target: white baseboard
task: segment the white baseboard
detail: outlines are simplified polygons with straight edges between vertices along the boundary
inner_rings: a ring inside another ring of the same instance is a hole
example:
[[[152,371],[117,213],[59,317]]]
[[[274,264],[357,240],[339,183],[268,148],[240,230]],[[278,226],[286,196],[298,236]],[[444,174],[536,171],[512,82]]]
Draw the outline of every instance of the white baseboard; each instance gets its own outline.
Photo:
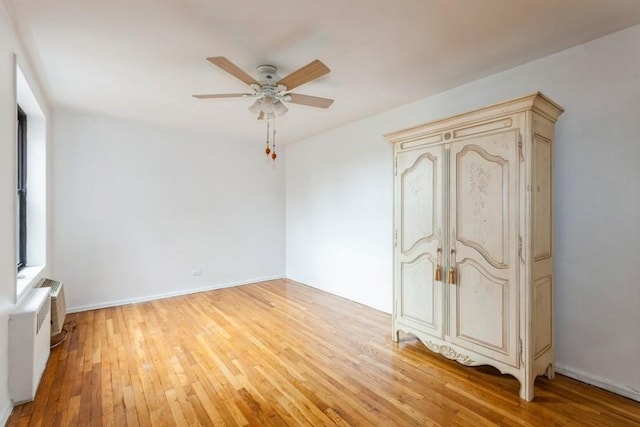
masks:
[[[202,287],[163,293],[127,299],[108,301],[100,303],[77,306],[67,308],[67,313],[73,313],[91,310],[118,306],[155,300],[196,293],[225,288],[250,284],[285,278],[282,276],[273,276],[271,277],[263,277],[250,280],[226,283]]]
[[[556,364],[556,372],[563,375],[570,377],[577,380],[623,396],[640,402],[640,391],[632,388],[626,385],[615,384],[606,379],[598,377],[582,371],[565,366],[560,364]]]
[[[13,404],[9,401],[5,402],[4,402],[2,409],[0,411],[0,425],[4,426],[7,422],[9,417],[10,416],[13,409]]]

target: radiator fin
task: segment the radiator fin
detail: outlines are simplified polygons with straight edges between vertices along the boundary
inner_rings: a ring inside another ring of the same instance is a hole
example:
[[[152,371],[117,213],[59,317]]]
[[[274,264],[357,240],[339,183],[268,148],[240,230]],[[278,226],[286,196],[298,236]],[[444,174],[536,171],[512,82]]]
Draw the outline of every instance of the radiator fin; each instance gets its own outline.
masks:
[[[37,319],[36,336],[40,331],[40,330],[48,315],[50,310],[51,300],[50,298],[47,298],[43,303],[37,313]]]
[[[57,294],[58,290],[61,285],[61,283],[62,282],[51,279],[45,278],[36,286],[41,287],[47,287],[51,288],[51,294]]]

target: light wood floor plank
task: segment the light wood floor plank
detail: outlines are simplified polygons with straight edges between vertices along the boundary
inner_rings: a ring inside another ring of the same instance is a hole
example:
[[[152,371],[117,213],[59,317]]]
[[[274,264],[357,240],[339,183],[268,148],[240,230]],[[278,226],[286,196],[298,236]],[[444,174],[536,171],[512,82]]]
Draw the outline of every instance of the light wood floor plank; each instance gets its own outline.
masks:
[[[519,382],[488,367],[467,368],[430,352],[412,336],[403,336],[400,343],[391,342],[389,315],[292,281],[278,280],[69,315],[67,319],[76,323],[67,341],[53,350],[34,402],[15,407],[7,426],[180,426],[184,425],[221,426],[251,425],[266,426],[374,425],[457,426],[640,425],[640,403],[558,375],[553,381],[540,377],[535,384],[536,399],[530,403],[518,399]]]

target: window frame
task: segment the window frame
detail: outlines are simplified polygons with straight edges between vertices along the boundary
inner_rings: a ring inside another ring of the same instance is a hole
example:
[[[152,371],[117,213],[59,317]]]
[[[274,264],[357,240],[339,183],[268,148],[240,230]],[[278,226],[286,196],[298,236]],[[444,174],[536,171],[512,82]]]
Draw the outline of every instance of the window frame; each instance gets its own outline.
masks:
[[[17,173],[18,221],[18,231],[17,235],[18,239],[17,268],[18,271],[27,265],[27,116],[19,105],[17,107]]]

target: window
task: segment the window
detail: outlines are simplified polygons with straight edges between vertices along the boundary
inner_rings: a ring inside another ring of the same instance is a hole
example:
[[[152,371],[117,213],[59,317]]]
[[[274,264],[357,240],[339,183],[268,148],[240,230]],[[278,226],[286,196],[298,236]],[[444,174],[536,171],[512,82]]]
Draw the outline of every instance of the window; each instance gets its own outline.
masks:
[[[18,105],[17,138],[17,206],[16,219],[17,241],[17,266],[18,270],[25,266],[27,261],[27,198],[27,117],[23,110]]]
[[[14,106],[17,112],[16,145],[16,154],[13,160],[16,164],[15,171],[16,180],[14,233],[17,268],[15,302],[28,289],[38,281],[47,263],[47,139],[47,120],[20,67],[16,64],[15,68],[16,98]]]

